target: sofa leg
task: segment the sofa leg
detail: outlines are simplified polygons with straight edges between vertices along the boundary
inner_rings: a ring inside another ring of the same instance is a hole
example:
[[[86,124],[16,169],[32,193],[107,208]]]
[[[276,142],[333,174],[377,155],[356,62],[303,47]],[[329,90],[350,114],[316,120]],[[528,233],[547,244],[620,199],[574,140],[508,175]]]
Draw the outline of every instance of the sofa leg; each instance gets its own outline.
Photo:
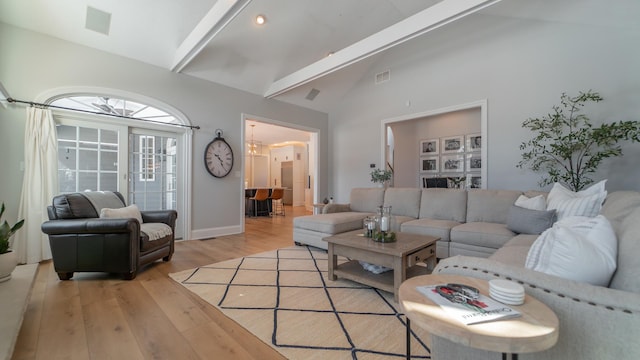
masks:
[[[135,272],[129,273],[123,273],[122,276],[124,280],[132,280],[136,278],[137,272],[133,271]]]
[[[60,280],[68,280],[72,278],[74,273],[75,272],[57,272],[58,276]]]
[[[171,254],[162,258],[163,261],[167,262],[171,260],[173,254]]]

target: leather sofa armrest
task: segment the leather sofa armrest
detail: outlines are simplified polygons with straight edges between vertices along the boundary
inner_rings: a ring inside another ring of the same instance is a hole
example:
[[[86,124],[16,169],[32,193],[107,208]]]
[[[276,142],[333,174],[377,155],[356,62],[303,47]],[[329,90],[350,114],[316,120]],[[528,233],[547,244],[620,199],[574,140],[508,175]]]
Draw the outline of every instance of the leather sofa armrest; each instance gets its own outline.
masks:
[[[51,220],[44,222],[41,226],[41,230],[48,235],[69,234],[73,234],[124,233],[139,232],[140,228],[139,222],[134,219],[111,219],[92,218],[88,219]]]
[[[342,212],[346,212],[351,211],[350,206],[349,204],[338,204],[334,203],[332,204],[326,204],[323,208],[322,213],[325,214]]]
[[[163,223],[169,226],[173,229],[175,227],[175,223],[177,219],[177,210],[155,210],[153,211],[141,211],[143,222],[148,223]]]

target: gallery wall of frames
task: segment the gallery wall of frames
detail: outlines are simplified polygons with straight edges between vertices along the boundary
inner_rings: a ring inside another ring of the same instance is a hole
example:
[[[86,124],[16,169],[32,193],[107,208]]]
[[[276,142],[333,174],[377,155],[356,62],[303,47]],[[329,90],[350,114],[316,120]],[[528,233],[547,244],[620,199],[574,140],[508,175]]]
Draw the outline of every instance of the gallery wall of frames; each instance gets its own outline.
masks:
[[[482,165],[481,155],[482,145],[482,137],[480,133],[469,133],[471,134],[419,140],[419,165],[420,183],[423,187],[473,188],[482,188],[482,179],[481,175]]]

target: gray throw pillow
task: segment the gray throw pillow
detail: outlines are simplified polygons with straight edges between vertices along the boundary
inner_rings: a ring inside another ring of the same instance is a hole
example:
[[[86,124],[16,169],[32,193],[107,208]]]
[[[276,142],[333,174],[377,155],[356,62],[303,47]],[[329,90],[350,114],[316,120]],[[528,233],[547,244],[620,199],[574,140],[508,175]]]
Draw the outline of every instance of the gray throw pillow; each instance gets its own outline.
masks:
[[[540,234],[553,225],[556,220],[556,210],[532,210],[514,205],[510,208],[507,220],[507,225],[508,229],[516,233],[533,234]]]

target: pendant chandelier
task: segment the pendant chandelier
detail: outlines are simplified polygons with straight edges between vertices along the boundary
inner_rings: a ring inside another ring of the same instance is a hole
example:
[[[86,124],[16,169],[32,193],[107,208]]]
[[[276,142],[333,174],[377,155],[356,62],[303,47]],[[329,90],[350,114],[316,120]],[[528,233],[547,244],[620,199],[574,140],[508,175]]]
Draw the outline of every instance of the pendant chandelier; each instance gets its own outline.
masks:
[[[254,138],[254,130],[255,124],[251,124],[251,139],[247,144],[248,148],[247,152],[252,156],[257,154],[261,154],[261,142],[259,141],[255,141]]]

